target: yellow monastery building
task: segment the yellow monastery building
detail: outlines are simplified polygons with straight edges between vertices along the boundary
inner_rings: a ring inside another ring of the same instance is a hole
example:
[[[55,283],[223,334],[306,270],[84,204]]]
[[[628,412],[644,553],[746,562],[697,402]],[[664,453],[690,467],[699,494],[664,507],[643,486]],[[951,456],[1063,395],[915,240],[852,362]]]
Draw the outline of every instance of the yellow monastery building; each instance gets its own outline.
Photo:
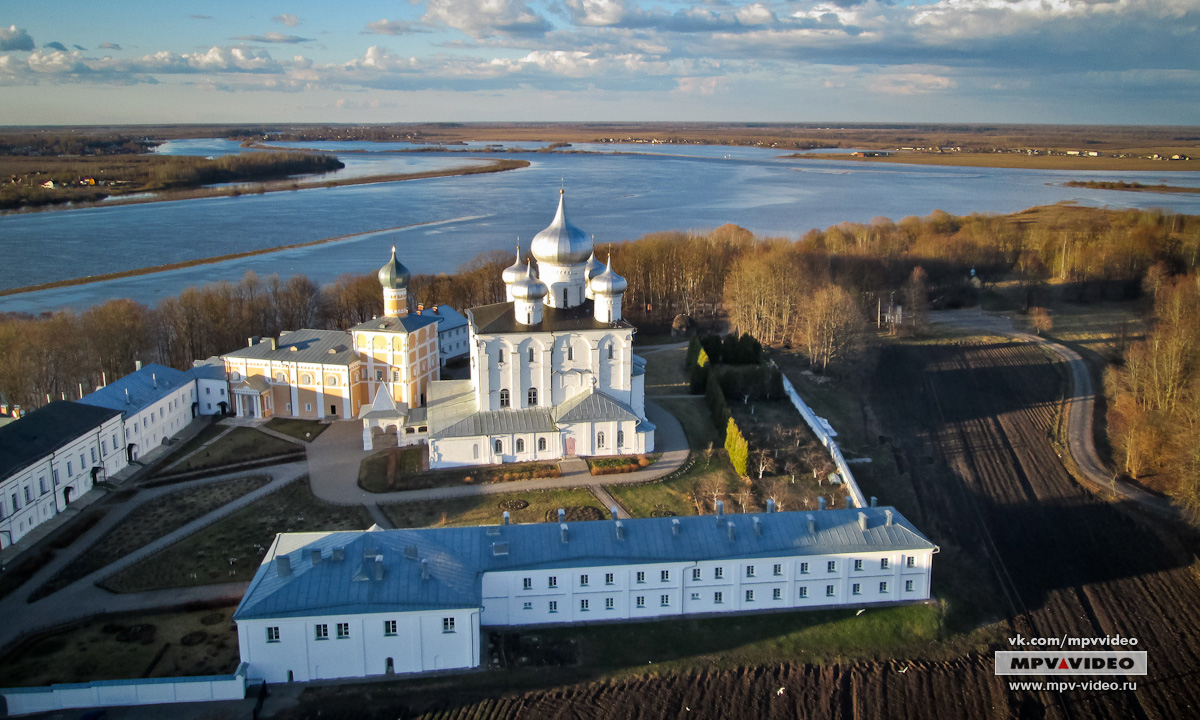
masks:
[[[278,339],[251,338],[248,346],[222,356],[233,396],[233,411],[239,416],[261,418],[281,416],[315,419],[357,419],[362,408],[378,400],[382,388],[403,415],[411,408],[425,407],[428,384],[440,378],[437,313],[409,312],[407,293],[410,273],[397,259],[393,246],[391,259],[378,273],[384,296],[384,316],[356,325],[347,331],[297,330],[282,333]]]

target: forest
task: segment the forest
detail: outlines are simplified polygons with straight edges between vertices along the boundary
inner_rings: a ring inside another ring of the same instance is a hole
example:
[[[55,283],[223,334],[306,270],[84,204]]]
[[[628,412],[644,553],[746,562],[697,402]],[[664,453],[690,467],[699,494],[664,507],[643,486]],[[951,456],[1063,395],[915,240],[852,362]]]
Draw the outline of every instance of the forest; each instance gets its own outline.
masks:
[[[731,224],[704,233],[655,233],[627,243],[597,245],[597,255],[630,281],[623,308],[641,334],[663,334],[680,314],[704,327],[751,334],[767,346],[794,348],[807,357],[814,371],[848,376],[870,361],[877,315],[892,303],[905,307],[904,331],[920,333],[927,311],[976,304],[995,282],[1016,283],[1025,311],[1035,310],[1051,290],[1069,301],[1124,300],[1153,304],[1153,321],[1146,339],[1130,346],[1109,371],[1109,423],[1115,461],[1128,475],[1176,496],[1194,518],[1200,516],[1200,217],[1136,210],[1117,211],[1053,205],[1006,216],[932,214],[926,217],[843,224],[807,233],[799,239],[762,238]],[[282,330],[305,327],[344,329],[382,313],[381,291],[373,272],[343,276],[323,287],[305,277],[258,276],[188,288],[153,307],[118,299],[82,311],[0,316],[0,395],[27,410],[64,396],[70,399],[131,371],[134,358],[179,367],[241,347],[249,336],[275,336]],[[504,300],[501,271],[513,261],[508,251],[481,254],[453,274],[413,276],[409,291],[412,303],[445,304],[462,309]]]

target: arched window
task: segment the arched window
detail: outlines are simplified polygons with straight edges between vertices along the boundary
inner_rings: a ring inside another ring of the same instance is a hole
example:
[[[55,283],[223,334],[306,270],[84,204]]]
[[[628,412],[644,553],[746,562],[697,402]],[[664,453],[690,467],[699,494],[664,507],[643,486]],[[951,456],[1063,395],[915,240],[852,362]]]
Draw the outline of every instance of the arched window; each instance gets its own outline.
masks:
[[[607,350],[608,359],[610,360],[614,359],[614,348],[612,344],[609,344]]]
[[[516,453],[523,453],[525,450],[525,443],[523,439],[516,439]]]
[[[528,361],[530,364],[534,363],[534,350],[531,346],[528,350]]]
[[[605,436],[603,431],[597,432],[597,448],[601,449],[605,447]]]
[[[564,287],[562,295],[563,299],[562,300],[563,307],[567,307],[568,303],[568,289]]]
[[[505,408],[510,406],[510,394],[508,389],[501,389],[499,395],[500,408]]]
[[[478,443],[472,444],[473,454],[473,459],[479,459],[479,447]]]
[[[538,451],[545,451],[547,447],[547,442],[545,437],[539,437],[538,440]]]
[[[624,432],[620,430],[617,433],[617,447],[620,448],[624,446]]]
[[[494,452],[497,454],[503,454],[503,447],[502,442],[499,438],[494,441]]]
[[[240,373],[236,371],[232,371],[230,374],[230,381],[240,381],[241,377]]]
[[[333,375],[327,375],[325,379],[325,385],[333,387],[338,385],[338,380],[337,376]]]
[[[567,351],[567,360],[573,361],[574,357],[573,346],[568,344]]]
[[[505,349],[502,348],[498,349],[498,362],[503,364],[504,360],[504,350]]]
[[[529,388],[527,395],[527,401],[528,406],[533,407],[538,405],[538,392],[536,388]]]
[[[300,376],[300,383],[304,385],[313,385],[313,380],[312,375],[308,373],[305,373]]]
[[[288,381],[287,374],[283,372],[278,372],[275,376],[276,381],[281,383],[285,383]]]

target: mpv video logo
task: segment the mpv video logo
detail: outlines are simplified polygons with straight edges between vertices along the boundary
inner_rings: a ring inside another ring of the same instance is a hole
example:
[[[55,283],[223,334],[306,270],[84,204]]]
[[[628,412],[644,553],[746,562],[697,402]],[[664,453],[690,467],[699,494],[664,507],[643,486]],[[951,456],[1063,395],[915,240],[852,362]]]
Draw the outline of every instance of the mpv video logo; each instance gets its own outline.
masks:
[[[1057,651],[997,651],[995,659],[995,675],[1147,675],[1147,653],[1143,651]]]

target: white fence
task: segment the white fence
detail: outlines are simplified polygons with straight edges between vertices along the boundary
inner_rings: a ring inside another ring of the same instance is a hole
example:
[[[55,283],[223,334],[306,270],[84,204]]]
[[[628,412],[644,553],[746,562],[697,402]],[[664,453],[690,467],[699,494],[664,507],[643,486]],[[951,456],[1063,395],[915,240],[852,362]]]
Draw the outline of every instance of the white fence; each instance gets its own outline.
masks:
[[[57,684],[46,687],[0,689],[9,715],[18,715],[66,709],[230,700],[245,699],[247,683],[247,663],[241,663],[233,675],[219,676],[179,677],[105,681],[71,684]]]
[[[867,503],[834,438],[837,434],[825,419],[816,415],[812,409],[803,401],[788,378],[783,374],[782,379],[784,389],[789,398],[809,426],[829,452],[832,460],[839,474],[848,488],[850,498],[856,507],[865,507]]]

